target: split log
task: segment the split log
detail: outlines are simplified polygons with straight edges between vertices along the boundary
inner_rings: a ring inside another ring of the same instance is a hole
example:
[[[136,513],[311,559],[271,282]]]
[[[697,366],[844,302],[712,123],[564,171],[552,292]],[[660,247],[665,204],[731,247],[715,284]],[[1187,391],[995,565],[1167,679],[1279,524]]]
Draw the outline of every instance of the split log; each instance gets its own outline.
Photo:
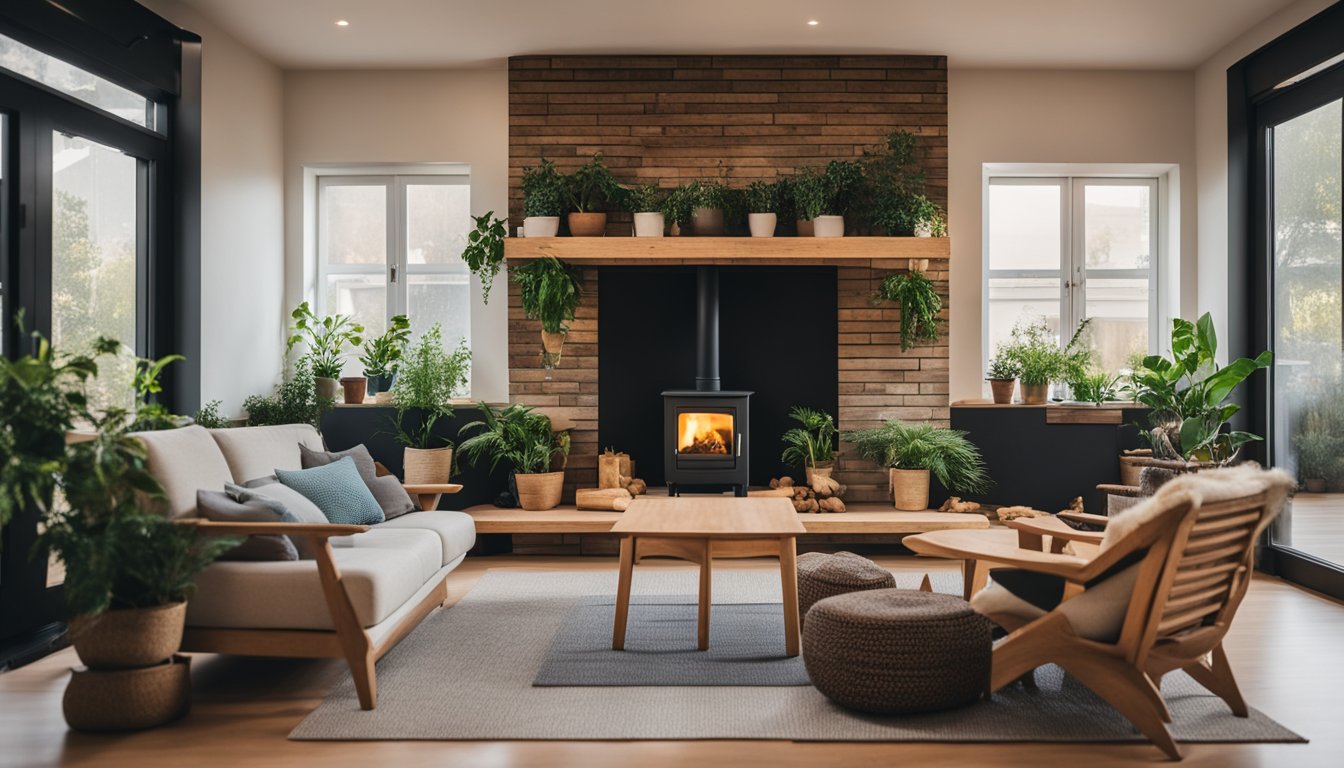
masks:
[[[968,513],[977,511],[982,507],[979,503],[971,501],[963,501],[960,497],[952,496],[943,503],[939,508],[939,512]]]
[[[1047,516],[1049,513],[1031,508],[1026,506],[1010,506],[998,508],[997,515],[999,520],[1004,521],[1022,518],[1031,518]]]
[[[615,453],[612,449],[608,449],[598,456],[598,481],[599,489],[623,488],[621,477],[629,479],[633,477],[632,463],[628,453]]]
[[[846,507],[843,501],[838,497],[828,497],[823,499],[819,499],[817,502],[820,512],[827,513],[842,513],[846,511]]]
[[[631,494],[625,488],[611,488],[609,489],[580,489],[576,491],[576,507],[581,510],[606,511],[623,511],[628,506],[632,499]]]
[[[624,486],[631,496],[637,496],[647,493],[647,483],[643,479],[633,478],[628,481]]]
[[[792,487],[779,488],[748,490],[748,497],[783,498],[787,498],[792,499],[794,495]]]

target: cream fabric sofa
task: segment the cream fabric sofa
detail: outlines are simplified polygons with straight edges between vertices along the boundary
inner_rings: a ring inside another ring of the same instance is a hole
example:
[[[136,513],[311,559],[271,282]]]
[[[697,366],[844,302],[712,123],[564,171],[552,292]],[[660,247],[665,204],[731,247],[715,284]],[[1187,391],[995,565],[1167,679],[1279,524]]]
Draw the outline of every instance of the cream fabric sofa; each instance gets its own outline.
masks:
[[[347,658],[365,710],[376,706],[375,662],[446,598],[445,576],[462,562],[476,540],[472,517],[455,511],[416,511],[373,526],[331,525],[320,513],[299,503],[286,506],[302,519],[300,523],[212,523],[194,520],[206,532],[234,535],[285,534],[318,540],[315,559],[272,562],[219,561],[209,566],[197,580],[197,592],[189,602],[183,650],[248,655]],[[276,469],[301,469],[299,443],[315,450],[325,450],[320,434],[308,424],[209,430],[196,426],[137,435],[146,447],[150,471],[164,487],[170,516],[181,519],[195,519],[197,490],[223,490],[225,483],[243,483],[273,474]],[[288,490],[281,487],[273,490],[278,497]]]

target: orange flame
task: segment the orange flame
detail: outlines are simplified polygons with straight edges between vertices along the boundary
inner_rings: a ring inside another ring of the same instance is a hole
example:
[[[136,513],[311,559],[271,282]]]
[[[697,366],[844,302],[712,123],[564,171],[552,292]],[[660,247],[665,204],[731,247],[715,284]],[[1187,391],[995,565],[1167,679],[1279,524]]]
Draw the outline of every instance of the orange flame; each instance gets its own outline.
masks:
[[[683,413],[678,415],[678,430],[679,434],[678,449],[679,453],[710,454],[730,454],[733,435],[733,415],[718,413]]]

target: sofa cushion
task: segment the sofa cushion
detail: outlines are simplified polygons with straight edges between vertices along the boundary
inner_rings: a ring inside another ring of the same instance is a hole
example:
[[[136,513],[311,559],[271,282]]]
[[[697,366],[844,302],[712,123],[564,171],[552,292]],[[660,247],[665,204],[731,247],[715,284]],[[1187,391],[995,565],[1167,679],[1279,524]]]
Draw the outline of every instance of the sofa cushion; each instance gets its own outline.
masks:
[[[196,516],[197,491],[203,489],[218,490],[233,479],[228,463],[208,431],[199,426],[193,425],[184,428],[140,433],[135,434],[145,447],[148,460],[148,470],[157,479],[164,489],[170,516],[176,518]]]
[[[474,545],[476,536],[473,517],[462,512],[434,510],[410,513],[374,526],[371,531],[414,529],[433,531],[439,538],[442,545],[441,565],[446,565],[466,554]]]
[[[301,493],[314,503],[332,523],[367,525],[383,522],[384,516],[381,508],[359,475],[352,458],[346,457],[327,465],[310,469],[291,470],[277,469],[276,473],[281,483]]]
[[[187,605],[187,625],[195,627],[269,629],[327,630],[334,629],[316,566],[313,561],[267,562],[243,562],[217,561],[205,569],[196,579],[197,591]],[[351,546],[333,549],[333,557],[361,626],[374,626],[392,614],[440,570],[440,544],[431,532],[419,530],[372,531],[351,537]]]
[[[367,448],[362,444],[344,451],[335,452],[315,451],[300,443],[299,448],[303,468],[307,469],[327,465],[347,456],[353,460],[362,479],[382,509],[385,519],[392,519],[412,511],[415,507],[409,495],[399,480],[393,476],[378,477],[375,463]]]
[[[232,474],[232,481],[241,484],[253,479],[272,474],[278,469],[298,470],[302,468],[298,447],[301,443],[315,450],[324,450],[321,437],[311,425],[303,424],[216,429],[209,431],[223,455]]]
[[[243,503],[258,501],[269,502],[272,508],[293,515],[299,522],[313,524],[326,524],[330,522],[316,505],[296,490],[276,482],[269,485],[255,488],[246,488],[233,484],[226,484],[225,491],[233,500]],[[320,545],[319,540],[297,536],[291,538],[301,560],[312,560],[316,555],[316,550]]]
[[[197,494],[197,507],[199,516],[211,521],[234,523],[260,522],[265,523],[296,523],[300,520],[287,510],[260,500],[240,502],[221,491],[199,490]],[[220,560],[260,561],[298,560],[299,556],[296,548],[288,535],[257,535],[246,537],[242,543],[222,555]]]

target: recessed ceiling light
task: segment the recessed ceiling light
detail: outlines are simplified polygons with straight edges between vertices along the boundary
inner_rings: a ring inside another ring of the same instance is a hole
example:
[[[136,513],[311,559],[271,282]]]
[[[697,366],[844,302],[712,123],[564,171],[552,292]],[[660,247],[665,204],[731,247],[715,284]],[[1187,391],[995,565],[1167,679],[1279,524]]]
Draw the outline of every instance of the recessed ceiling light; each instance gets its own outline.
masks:
[[[348,27],[351,23],[347,20],[342,19],[336,21],[334,25],[341,27]]]
[[[819,25],[819,21],[815,20],[808,20],[806,25],[813,26],[817,26]]]

